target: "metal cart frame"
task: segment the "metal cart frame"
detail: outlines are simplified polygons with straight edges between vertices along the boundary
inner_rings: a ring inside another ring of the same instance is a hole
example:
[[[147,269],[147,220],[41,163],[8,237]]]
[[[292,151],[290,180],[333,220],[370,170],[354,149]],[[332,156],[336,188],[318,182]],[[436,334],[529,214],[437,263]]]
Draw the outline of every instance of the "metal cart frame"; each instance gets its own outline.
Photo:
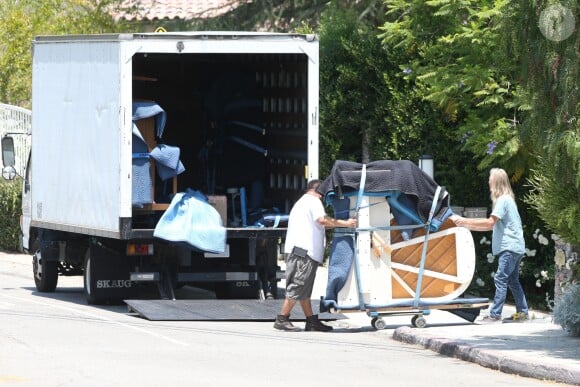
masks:
[[[402,226],[370,227],[353,229],[341,228],[334,231],[352,236],[354,248],[354,275],[356,283],[358,296],[358,304],[344,306],[340,306],[334,301],[325,301],[322,297],[320,308],[333,313],[359,312],[364,311],[371,319],[371,325],[378,330],[384,329],[386,324],[382,317],[398,315],[412,315],[411,322],[413,327],[422,328],[428,325],[425,316],[430,314],[432,310],[443,310],[452,312],[472,322],[477,315],[468,312],[468,310],[479,310],[488,308],[489,298],[458,298],[447,301],[431,301],[421,298],[421,290],[432,220],[441,188],[438,187],[430,210],[427,222],[418,225]],[[422,250],[417,283],[413,300],[404,300],[381,305],[369,304],[364,302],[356,236],[358,232],[363,231],[416,229],[425,228],[425,235]],[[357,203],[356,214],[360,208],[360,199],[363,192],[359,192],[359,197]],[[363,180],[360,187],[365,186]],[[473,314],[473,319],[467,316]]]

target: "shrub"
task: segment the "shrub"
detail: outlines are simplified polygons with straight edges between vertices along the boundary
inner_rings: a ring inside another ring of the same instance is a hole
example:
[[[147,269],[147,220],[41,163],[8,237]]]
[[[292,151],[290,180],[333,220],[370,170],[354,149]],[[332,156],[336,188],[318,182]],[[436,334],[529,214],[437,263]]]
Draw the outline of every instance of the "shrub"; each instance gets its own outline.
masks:
[[[562,296],[557,299],[556,300],[554,308],[554,322],[562,326],[562,328],[570,333],[573,337],[580,337],[580,283],[568,285]]]
[[[0,178],[0,250],[16,251],[19,249],[20,231],[19,221],[21,212],[21,179],[17,179],[13,181],[6,181]]]

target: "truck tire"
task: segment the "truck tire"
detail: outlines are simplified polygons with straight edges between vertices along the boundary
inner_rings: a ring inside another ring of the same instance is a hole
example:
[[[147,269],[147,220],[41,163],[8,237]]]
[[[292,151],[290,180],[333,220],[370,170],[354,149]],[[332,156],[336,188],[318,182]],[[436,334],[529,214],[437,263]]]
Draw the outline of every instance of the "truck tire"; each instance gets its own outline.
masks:
[[[58,278],[58,269],[59,261],[50,261],[42,258],[41,251],[39,248],[35,248],[32,260],[34,279],[37,291],[42,292],[54,292],[57,286]]]
[[[91,259],[90,248],[86,251],[85,259],[83,275],[84,289],[85,296],[87,303],[91,305],[96,305],[101,304],[105,301],[100,299],[95,296],[95,290],[93,287],[93,281],[91,281]]]

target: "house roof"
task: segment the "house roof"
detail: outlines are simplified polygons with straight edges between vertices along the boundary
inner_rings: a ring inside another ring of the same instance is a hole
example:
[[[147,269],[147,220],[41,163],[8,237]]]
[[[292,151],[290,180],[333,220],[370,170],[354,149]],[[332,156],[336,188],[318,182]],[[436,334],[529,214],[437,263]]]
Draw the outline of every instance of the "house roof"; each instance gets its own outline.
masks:
[[[236,8],[242,2],[239,0],[124,0],[122,4],[122,9],[131,9],[131,12],[118,12],[114,16],[116,20],[123,19],[129,21],[181,20],[200,19],[214,17],[221,15]]]

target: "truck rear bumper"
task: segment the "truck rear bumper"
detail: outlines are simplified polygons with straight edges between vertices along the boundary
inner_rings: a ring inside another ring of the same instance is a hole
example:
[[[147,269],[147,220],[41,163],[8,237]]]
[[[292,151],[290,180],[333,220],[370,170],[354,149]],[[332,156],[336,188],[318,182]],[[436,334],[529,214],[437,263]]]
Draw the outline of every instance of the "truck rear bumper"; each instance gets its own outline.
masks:
[[[195,272],[185,272],[177,274],[177,283],[202,282],[219,282],[242,281],[256,281],[260,279],[257,272]],[[132,272],[130,275],[130,280],[134,282],[156,282],[160,280],[160,272]],[[276,280],[285,279],[285,272],[277,270],[276,273]]]

